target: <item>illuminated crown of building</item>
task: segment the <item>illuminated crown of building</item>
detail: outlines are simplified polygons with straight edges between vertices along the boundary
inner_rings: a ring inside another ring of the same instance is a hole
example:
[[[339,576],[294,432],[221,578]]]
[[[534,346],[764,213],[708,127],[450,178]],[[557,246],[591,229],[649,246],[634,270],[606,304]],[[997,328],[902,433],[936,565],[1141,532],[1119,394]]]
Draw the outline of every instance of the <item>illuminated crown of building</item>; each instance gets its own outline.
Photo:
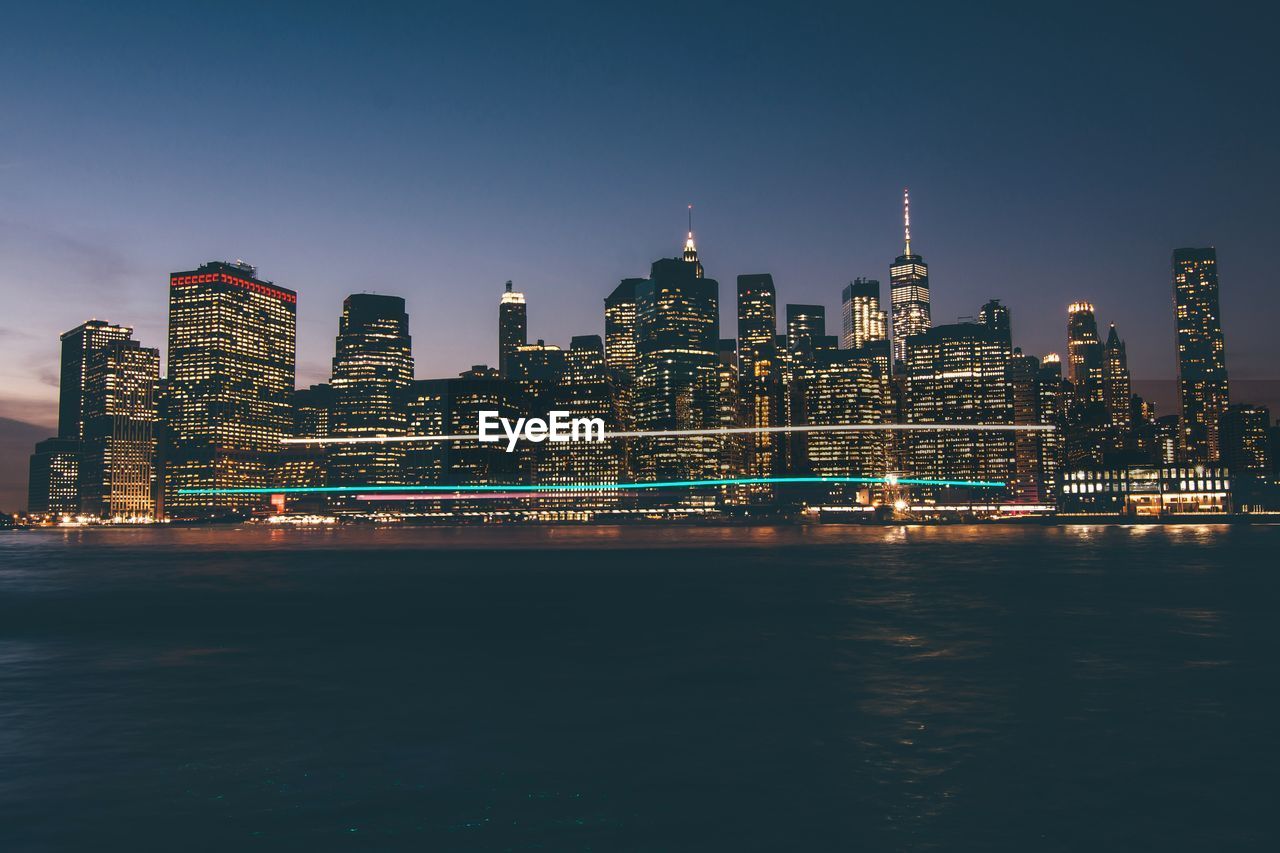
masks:
[[[693,204],[688,204],[689,218],[689,227],[683,253],[683,260],[695,264],[698,260],[697,252],[692,227],[692,212]]]

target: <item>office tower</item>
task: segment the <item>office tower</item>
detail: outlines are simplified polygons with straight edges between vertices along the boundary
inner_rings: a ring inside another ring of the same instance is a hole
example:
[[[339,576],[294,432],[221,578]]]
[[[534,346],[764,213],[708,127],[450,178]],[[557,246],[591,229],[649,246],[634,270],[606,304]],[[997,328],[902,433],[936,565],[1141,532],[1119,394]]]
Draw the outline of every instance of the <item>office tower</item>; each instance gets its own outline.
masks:
[[[1043,465],[1041,444],[1043,433],[1020,430],[1013,435],[1014,451],[1013,477],[1010,481],[1009,495],[1020,503],[1040,504],[1046,497],[1046,479]],[[1023,354],[1020,349],[1014,349],[1009,363],[1008,374],[1013,423],[1017,425],[1038,425],[1042,423],[1040,382],[1041,378],[1041,362],[1036,357]]]
[[[907,421],[914,424],[1012,424],[1013,415],[1007,370],[1011,355],[999,330],[979,324],[966,323],[935,327],[908,340],[906,349]],[[1012,474],[1013,444],[1010,433],[993,431],[921,431],[911,433],[907,444],[908,477],[1008,482]],[[978,497],[999,497],[999,490],[985,489],[974,494]]]
[[[803,406],[797,407],[797,422],[807,425],[882,424],[890,421],[889,381],[876,360],[861,349],[820,350],[801,378]],[[888,467],[888,434],[883,431],[833,431],[808,433],[802,443],[808,470],[815,476],[884,478]],[[860,502],[869,504],[880,491],[867,485],[840,485],[829,490],[831,496],[851,496],[861,492]]]
[[[247,264],[214,261],[193,270],[170,274],[168,375],[165,396],[167,434],[164,467],[164,512],[171,517],[190,518],[249,513],[266,507],[268,500],[258,495],[181,494],[182,489],[268,488],[282,440],[291,432],[295,371],[296,293],[258,277],[255,268]]]
[[[719,383],[718,282],[705,278],[690,235],[682,258],[655,260],[649,278],[636,286],[637,370],[635,385],[635,428],[646,431],[712,429],[718,426]],[[715,435],[641,438],[634,445],[633,459],[636,477],[644,482],[714,478],[718,470],[719,440]],[[690,491],[688,503],[700,504],[707,494]]]
[[[80,508],[85,514],[105,518],[150,518],[155,514],[156,428],[158,417],[159,349],[141,347],[137,340],[116,341],[87,353],[84,360],[83,447],[80,468]]]
[[[500,300],[499,313],[499,371],[504,377],[507,373],[509,357],[520,347],[527,343],[527,308],[524,293],[513,291],[512,281],[508,280],[505,286],[505,290]]]
[[[519,405],[523,415],[528,416],[546,417],[553,405],[553,393],[560,383],[567,367],[566,352],[557,346],[548,345],[541,339],[534,344],[521,345],[508,359],[508,366],[505,377],[520,393]]]
[[[1220,418],[1221,461],[1232,475],[1236,477],[1243,475],[1258,478],[1267,478],[1272,468],[1270,441],[1270,410],[1264,406],[1239,404],[1228,406]]]
[[[739,390],[739,418],[742,425],[766,428],[782,425],[781,398],[781,366],[779,360],[775,285],[770,274],[738,275],[737,282],[738,337],[737,342],[737,375]],[[742,466],[748,477],[765,478],[775,475],[780,454],[780,434],[762,432],[747,435],[742,443]],[[771,499],[772,491],[768,484],[755,484],[747,488],[750,502],[764,503]]]
[[[1085,401],[1103,403],[1103,386],[1104,363],[1102,345],[1099,338],[1093,304],[1086,302],[1077,302],[1070,305],[1068,311],[1068,344],[1069,376],[1079,398]]]
[[[906,339],[913,335],[922,333],[931,328],[928,268],[922,256],[912,253],[909,208],[909,191],[904,190],[904,226],[905,248],[903,255],[896,258],[890,269],[890,287],[893,357],[895,365],[905,362]]]
[[[886,316],[880,305],[880,281],[859,277],[845,287],[842,293],[842,324],[840,347],[846,349],[859,349],[868,343],[887,339],[887,323]]]
[[[793,362],[802,363],[811,360],[815,350],[824,347],[826,335],[825,307],[820,305],[787,304],[785,308],[787,348],[791,355]]]
[[[549,410],[568,412],[570,418],[598,418],[604,423],[606,432],[617,431],[619,424],[617,407],[605,362],[604,346],[599,335],[573,337],[569,350],[563,353],[563,365],[549,401]],[[594,485],[619,483],[625,480],[625,446],[622,440],[610,439],[603,442],[594,441],[559,443],[547,441],[535,446],[531,482],[536,485]],[[586,491],[563,491],[538,495],[538,506],[545,508],[560,508],[568,512],[591,513],[618,506],[622,492],[618,490],[602,489]]]
[[[37,442],[29,463],[28,511],[32,513],[48,513],[56,515],[75,515],[79,513],[79,480],[80,444],[79,439],[56,437]]]
[[[520,417],[520,392],[511,382],[498,376],[496,370],[476,366],[454,378],[413,381],[408,392],[409,425],[414,435],[478,435],[480,411],[497,411],[499,416],[513,420]],[[501,485],[519,483],[520,453],[506,453],[506,442],[487,443],[472,439],[412,444],[406,464],[409,482],[423,484],[468,485]],[[450,508],[463,509],[473,505],[454,500],[449,503]],[[485,505],[495,508],[503,504],[484,500]]]
[[[326,446],[321,444],[308,444],[292,443],[283,446],[278,457],[276,482],[289,487],[321,487],[326,485]],[[294,391],[292,409],[293,419],[291,437],[297,439],[315,439],[329,437],[329,418],[333,403],[332,385],[317,384]],[[294,509],[319,510],[324,506],[323,498],[304,497],[289,495],[287,504]]]
[[[1042,501],[1053,502],[1057,493],[1058,477],[1063,449],[1062,428],[1064,424],[1065,397],[1060,356],[1056,353],[1048,353],[1041,359],[1037,375],[1037,387],[1039,423],[1043,425],[1053,425],[1055,430],[1037,433],[1037,441],[1040,451]]]
[[[636,289],[645,279],[631,278],[622,280],[605,300],[605,358],[607,367],[614,372],[625,376],[629,380],[634,378],[636,363]]]
[[[88,321],[61,335],[61,355],[59,397],[59,418],[58,431],[59,437],[83,439],[83,411],[86,379],[85,368],[90,354],[114,342],[131,339],[132,329],[95,319]]]
[[[989,327],[999,334],[1008,344],[1012,350],[1011,318],[1009,310],[999,299],[991,299],[980,308],[978,316],[978,323]]]
[[[344,301],[332,366],[332,400],[328,429],[331,437],[363,438],[404,435],[408,429],[404,395],[413,379],[414,366],[405,301],[402,297],[363,293],[349,295]],[[388,485],[402,482],[403,443],[342,443],[330,445],[326,461],[328,483],[333,486]],[[368,502],[358,504],[347,496],[334,500],[331,505],[344,510],[368,508]]]
[[[1115,324],[1111,324],[1104,348],[1103,367],[1103,383],[1104,399],[1111,424],[1120,427],[1128,427],[1132,421],[1132,399],[1130,375],[1127,365],[1127,357],[1125,343],[1119,338]]]
[[[774,361],[777,330],[776,293],[771,274],[753,274],[737,276],[737,363],[740,382],[745,386],[753,384],[756,374],[756,363],[761,360]],[[750,407],[750,395],[744,394],[744,402]]]
[[[1168,415],[1157,418],[1155,422],[1155,446],[1152,461],[1162,465],[1176,465],[1185,456],[1185,445],[1179,415]]]
[[[1172,255],[1179,388],[1187,455],[1192,462],[1217,462],[1220,456],[1218,419],[1230,403],[1224,341],[1219,305],[1219,284],[1215,248],[1179,248]]]
[[[637,363],[636,338],[636,288],[644,279],[631,278],[622,280],[605,300],[605,362],[617,402],[620,425],[630,429],[634,424],[633,388]]]

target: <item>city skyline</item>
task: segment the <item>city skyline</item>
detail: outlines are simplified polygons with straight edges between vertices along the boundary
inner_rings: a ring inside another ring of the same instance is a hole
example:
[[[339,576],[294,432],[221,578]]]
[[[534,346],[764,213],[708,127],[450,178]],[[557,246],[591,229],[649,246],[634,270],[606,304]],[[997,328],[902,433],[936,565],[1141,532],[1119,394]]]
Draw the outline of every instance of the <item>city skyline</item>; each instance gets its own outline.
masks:
[[[1059,351],[1062,303],[1085,299],[1124,331],[1134,377],[1173,381],[1171,318],[1146,306],[1166,299],[1166,254],[1172,246],[1216,246],[1222,255],[1233,380],[1268,379],[1280,353],[1265,328],[1280,307],[1267,256],[1278,174],[1265,145],[1277,128],[1276,110],[1252,95],[1265,66],[1260,32],[1229,16],[1117,10],[1060,18],[1026,9],[979,22],[958,9],[919,7],[912,16],[913,61],[897,56],[901,17],[887,9],[814,8],[803,14],[709,6],[579,14],[571,5],[509,10],[494,21],[469,9],[347,19],[338,13],[224,6],[219,16],[130,14],[127,5],[111,10],[14,9],[13,24],[29,35],[0,58],[9,85],[0,97],[7,114],[23,117],[0,142],[0,294],[23,305],[23,323],[0,319],[0,417],[49,425],[56,361],[42,337],[96,316],[131,325],[148,346],[164,340],[163,275],[205,260],[245,258],[271,279],[305,294],[299,313],[299,385],[321,380],[327,373],[335,304],[364,288],[408,299],[421,376],[448,376],[493,356],[470,349],[468,337],[491,322],[490,293],[509,279],[530,298],[530,336],[560,343],[597,328],[595,307],[575,297],[640,274],[683,233],[685,205],[693,201],[703,261],[723,283],[736,274],[769,272],[789,302],[823,304],[837,318],[839,289],[859,276],[890,283],[885,261],[901,251],[897,205],[902,186],[912,186],[914,246],[930,263],[933,322],[948,323],[995,296],[1014,307],[1016,334],[1030,352]],[[670,138],[667,119],[685,111],[700,130]],[[153,44],[225,58],[225,62],[189,63]],[[1195,62],[1163,45],[1199,43]],[[139,50],[102,52],[102,43],[137,44]],[[755,32],[770,32],[769,50],[756,50]],[[905,111],[919,129],[896,132]],[[615,57],[652,55],[638,66]]]

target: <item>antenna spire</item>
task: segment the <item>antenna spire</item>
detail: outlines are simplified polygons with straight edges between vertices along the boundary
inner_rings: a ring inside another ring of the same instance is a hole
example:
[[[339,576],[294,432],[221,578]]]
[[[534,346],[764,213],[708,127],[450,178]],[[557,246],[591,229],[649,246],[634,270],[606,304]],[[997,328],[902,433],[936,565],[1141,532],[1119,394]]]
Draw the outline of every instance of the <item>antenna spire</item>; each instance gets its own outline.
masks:
[[[911,252],[910,212],[909,188],[904,188],[903,202],[904,210],[904,226],[905,248],[905,255],[910,256]]]
[[[692,225],[692,214],[693,204],[688,204],[688,224],[689,228],[683,254],[683,259],[688,262],[697,263],[697,252],[694,240]]]

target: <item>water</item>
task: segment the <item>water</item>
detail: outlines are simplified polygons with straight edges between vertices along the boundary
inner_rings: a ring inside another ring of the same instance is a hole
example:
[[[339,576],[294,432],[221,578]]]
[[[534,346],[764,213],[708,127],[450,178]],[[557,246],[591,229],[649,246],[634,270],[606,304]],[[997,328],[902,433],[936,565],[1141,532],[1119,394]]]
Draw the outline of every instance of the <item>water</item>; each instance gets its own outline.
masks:
[[[342,530],[176,529],[0,533],[0,850],[31,850],[914,850],[1251,849],[1274,841],[1280,735],[1276,723],[1280,527],[1089,527]]]

